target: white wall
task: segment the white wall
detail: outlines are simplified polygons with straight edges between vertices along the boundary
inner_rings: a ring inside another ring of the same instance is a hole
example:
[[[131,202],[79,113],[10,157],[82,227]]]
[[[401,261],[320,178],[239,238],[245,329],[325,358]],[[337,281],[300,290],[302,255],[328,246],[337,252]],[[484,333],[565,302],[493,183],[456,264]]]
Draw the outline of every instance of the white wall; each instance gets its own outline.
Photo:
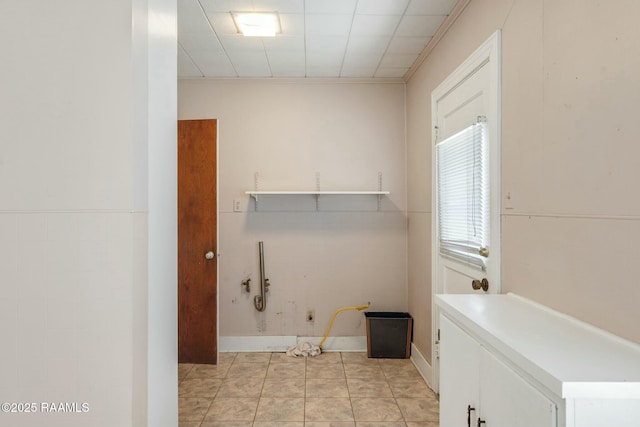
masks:
[[[219,129],[219,266],[220,336],[322,336],[336,308],[372,302],[371,310],[407,311],[406,276],[404,83],[341,82],[334,80],[184,80],[179,82],[179,119],[217,118]],[[260,190],[314,190],[317,171],[322,190],[377,190],[380,171],[383,189],[391,191],[391,195],[382,198],[379,212],[377,196],[322,196],[317,211],[314,196],[261,197],[255,212],[253,201],[243,192],[254,189],[256,171]],[[258,241],[264,241],[266,273],[271,282],[266,311],[259,314],[252,304],[259,286]],[[364,315],[345,311],[336,322],[331,336],[365,336]],[[252,295],[243,292],[240,283],[247,278],[252,278]],[[305,319],[306,309],[316,309],[316,322],[308,323]],[[233,212],[233,200],[240,201],[242,212]]]
[[[409,281],[410,311],[417,312],[420,307],[430,308],[431,188],[430,94],[433,89],[498,28],[502,29],[503,53],[502,104],[502,189],[503,291],[518,293],[640,343],[639,316],[636,304],[640,297],[633,270],[638,258],[634,245],[640,238],[640,198],[635,196],[632,183],[639,182],[640,132],[635,124],[636,107],[640,101],[640,83],[636,77],[640,68],[640,29],[635,21],[640,12],[640,3],[630,0],[618,0],[609,2],[566,0],[473,0],[407,85],[409,214]],[[431,354],[430,313],[417,321],[414,338],[423,355]]]
[[[168,120],[175,127],[175,108],[170,105],[160,118],[161,105],[149,112],[148,90],[153,91],[160,83],[148,87],[147,48],[158,44],[158,36],[147,33],[146,16],[160,1],[112,2],[78,0],[63,2],[0,2],[0,44],[4,57],[0,73],[0,262],[0,332],[3,338],[0,365],[0,394],[3,402],[46,402],[88,404],[88,413],[55,414],[39,413],[31,414],[0,413],[0,425],[23,426],[146,426],[147,407],[166,406],[167,421],[153,425],[175,425],[177,421],[177,402],[160,397],[148,384],[147,367],[158,358],[170,359],[172,341],[175,350],[175,335],[160,329],[156,318],[147,319],[147,127],[150,119],[156,127]],[[147,354],[149,331],[165,338]],[[175,21],[175,2],[165,1],[162,10]],[[151,384],[157,387],[176,387],[175,356],[171,382]],[[175,84],[175,71],[164,76],[168,93]],[[151,282],[149,296],[155,293],[155,283]],[[163,141],[176,146],[168,135]],[[150,208],[157,206],[149,196]],[[170,18],[165,27],[172,30]]]
[[[148,176],[146,181],[148,186],[148,237],[145,241],[148,255],[147,271],[148,277],[148,293],[146,303],[149,311],[138,310],[148,315],[148,329],[142,333],[148,346],[146,365],[141,367],[147,370],[147,414],[146,425],[150,427],[175,427],[178,423],[177,344],[177,99],[177,11],[176,0],[149,0],[148,21],[148,89],[147,106],[148,118],[145,123],[148,133],[147,155],[148,161]],[[146,424],[138,424],[134,418],[133,427]]]

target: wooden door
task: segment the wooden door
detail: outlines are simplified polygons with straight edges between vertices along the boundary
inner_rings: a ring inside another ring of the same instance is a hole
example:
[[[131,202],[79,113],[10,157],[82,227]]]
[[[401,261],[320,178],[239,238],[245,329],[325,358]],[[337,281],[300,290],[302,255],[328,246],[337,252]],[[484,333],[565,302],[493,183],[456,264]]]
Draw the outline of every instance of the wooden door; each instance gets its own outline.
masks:
[[[217,364],[217,179],[216,164],[217,124],[216,120],[180,120],[178,124],[178,359],[180,363],[194,363]]]

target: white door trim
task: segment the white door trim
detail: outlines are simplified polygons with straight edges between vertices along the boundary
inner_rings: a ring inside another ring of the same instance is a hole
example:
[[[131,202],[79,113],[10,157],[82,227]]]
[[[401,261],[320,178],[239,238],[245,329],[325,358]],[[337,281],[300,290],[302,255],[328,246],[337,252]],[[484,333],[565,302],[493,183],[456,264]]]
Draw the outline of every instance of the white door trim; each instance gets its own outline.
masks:
[[[432,92],[431,98],[432,128],[432,233],[432,359],[432,384],[434,391],[439,392],[439,366],[437,342],[439,325],[439,312],[435,304],[435,296],[439,291],[437,274],[439,263],[437,245],[439,238],[436,182],[435,151],[437,112],[437,103],[472,75],[483,66],[489,66],[490,82],[489,116],[496,118],[488,123],[490,139],[497,149],[492,149],[490,153],[490,175],[497,178],[495,189],[490,196],[491,211],[496,213],[492,216],[490,227],[500,233],[500,160],[501,122],[501,31],[497,30]],[[491,243],[493,255],[497,255],[497,273],[499,279],[501,270],[500,263],[500,239]],[[501,279],[492,284],[496,293],[501,293]]]

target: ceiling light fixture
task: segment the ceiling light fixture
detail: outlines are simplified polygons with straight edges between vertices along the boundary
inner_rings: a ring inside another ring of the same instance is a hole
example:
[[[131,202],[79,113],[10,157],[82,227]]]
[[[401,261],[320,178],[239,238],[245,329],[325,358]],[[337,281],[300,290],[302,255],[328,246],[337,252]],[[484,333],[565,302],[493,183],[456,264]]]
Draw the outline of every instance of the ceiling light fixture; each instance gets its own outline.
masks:
[[[278,12],[230,12],[239,33],[249,37],[272,37],[281,32],[280,23]]]

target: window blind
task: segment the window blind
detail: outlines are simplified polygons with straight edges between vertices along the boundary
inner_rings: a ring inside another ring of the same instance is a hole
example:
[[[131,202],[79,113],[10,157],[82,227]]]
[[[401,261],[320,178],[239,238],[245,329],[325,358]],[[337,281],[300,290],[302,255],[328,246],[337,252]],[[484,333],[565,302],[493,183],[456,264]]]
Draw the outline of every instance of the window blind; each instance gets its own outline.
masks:
[[[486,117],[478,117],[477,122],[470,126],[436,144],[436,157],[440,251],[441,255],[451,257],[482,269],[486,267],[489,243],[489,215],[490,211],[489,194],[488,143]]]

